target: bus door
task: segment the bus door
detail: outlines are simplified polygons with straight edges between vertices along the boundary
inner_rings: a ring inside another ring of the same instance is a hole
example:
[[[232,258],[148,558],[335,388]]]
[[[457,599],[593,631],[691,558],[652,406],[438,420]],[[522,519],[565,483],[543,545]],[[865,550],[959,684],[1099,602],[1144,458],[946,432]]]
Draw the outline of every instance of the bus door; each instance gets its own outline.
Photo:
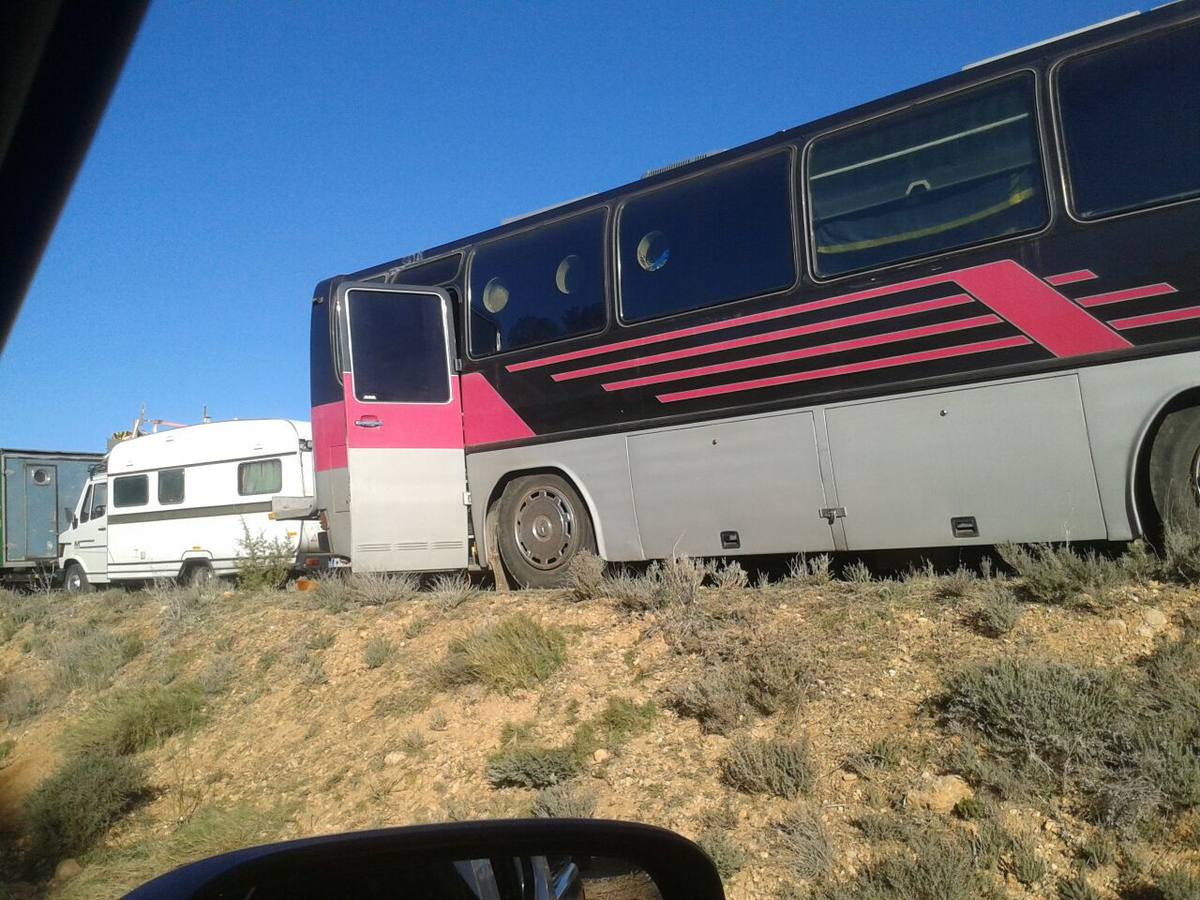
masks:
[[[446,292],[435,288],[348,282],[338,287],[339,307],[345,310],[348,342],[343,378],[346,422],[352,568],[356,571],[431,571],[466,568],[468,559],[465,459],[460,386],[457,371],[450,300]]]

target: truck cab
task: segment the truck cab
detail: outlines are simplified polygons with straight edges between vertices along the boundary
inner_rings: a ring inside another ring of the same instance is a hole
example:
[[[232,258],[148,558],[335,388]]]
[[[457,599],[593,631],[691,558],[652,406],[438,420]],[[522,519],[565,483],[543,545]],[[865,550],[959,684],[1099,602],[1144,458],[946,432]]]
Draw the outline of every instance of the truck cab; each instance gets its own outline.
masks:
[[[64,588],[70,592],[87,591],[91,586],[109,583],[107,530],[108,524],[108,478],[106,472],[96,472],[91,476],[82,489],[71,518],[70,526],[60,535],[58,561],[61,568]]]

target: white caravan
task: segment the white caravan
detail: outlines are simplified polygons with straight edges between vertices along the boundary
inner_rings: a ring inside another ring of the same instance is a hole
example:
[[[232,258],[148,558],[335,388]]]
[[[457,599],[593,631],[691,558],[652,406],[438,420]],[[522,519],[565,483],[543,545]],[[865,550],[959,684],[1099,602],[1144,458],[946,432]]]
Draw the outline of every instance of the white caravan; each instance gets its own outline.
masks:
[[[191,583],[234,573],[247,530],[252,537],[286,541],[297,549],[298,558],[311,565],[317,560],[319,527],[315,521],[277,521],[271,512],[273,496],[313,497],[311,424],[292,420],[264,419],[206,423],[133,437],[116,443],[87,481],[76,504],[70,527],[60,535],[59,562],[67,591],[78,592],[112,582],[138,582],[163,578]]]

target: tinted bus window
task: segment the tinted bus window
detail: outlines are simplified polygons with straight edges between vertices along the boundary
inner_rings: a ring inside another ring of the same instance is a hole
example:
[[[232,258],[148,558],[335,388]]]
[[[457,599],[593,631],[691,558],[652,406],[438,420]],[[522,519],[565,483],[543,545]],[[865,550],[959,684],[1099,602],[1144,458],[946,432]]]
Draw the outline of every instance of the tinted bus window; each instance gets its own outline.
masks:
[[[1039,228],[1048,220],[1039,155],[1032,76],[1022,76],[897,113],[817,140],[812,147],[807,168],[816,273],[831,276],[915,258]]]
[[[1087,219],[1200,195],[1200,25],[1193,24],[1177,30],[1073,59],[1064,64],[1057,79],[1062,127],[1074,212]]]
[[[792,285],[795,279],[794,243],[791,228],[790,153],[784,152],[684,181],[628,201],[621,209],[619,223],[620,292],[622,318],[627,321],[640,321],[781,290]]]
[[[393,284],[407,285],[438,286],[454,280],[457,275],[461,259],[461,254],[453,254],[446,257],[428,262],[424,262],[399,271],[389,278]]]
[[[148,504],[148,475],[133,475],[114,478],[113,483],[113,506],[119,508],[140,506]]]
[[[348,292],[352,369],[355,397],[365,402],[441,403],[450,400],[448,364],[441,298],[433,294],[412,294],[356,289]]]
[[[177,504],[184,501],[184,469],[179,468],[175,469],[159,471],[157,487],[158,502],[164,505]]]
[[[470,345],[472,354],[478,357],[601,330],[606,323],[603,243],[606,211],[601,209],[478,246],[470,263]]]

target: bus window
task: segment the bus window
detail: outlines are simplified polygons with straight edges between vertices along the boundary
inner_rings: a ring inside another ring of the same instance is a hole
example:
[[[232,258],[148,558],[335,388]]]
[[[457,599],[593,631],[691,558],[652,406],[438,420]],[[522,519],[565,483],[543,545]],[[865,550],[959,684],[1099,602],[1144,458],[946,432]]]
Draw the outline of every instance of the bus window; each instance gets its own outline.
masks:
[[[1064,147],[1071,186],[1072,207],[1077,217],[1090,219],[1200,195],[1200,51],[1200,25],[1192,25],[1079,57],[1064,63],[1058,78],[1058,91]]]
[[[445,403],[451,399],[442,298],[436,294],[402,294],[364,289],[353,289],[348,292],[351,362],[355,397],[360,401],[387,403]]]
[[[600,209],[481,245],[475,250],[470,265],[470,350],[475,357],[554,341],[599,330],[606,324],[603,253],[606,210]]]
[[[813,143],[807,168],[816,274],[828,277],[902,261],[1040,228],[1048,219],[1039,157],[1032,75],[1023,75],[941,100],[934,101],[820,138]]]
[[[113,479],[113,506],[118,508],[142,506],[148,504],[148,475],[139,475],[123,476]]]
[[[683,181],[629,200],[621,209],[619,223],[620,292],[622,319],[632,323],[786,289],[795,282],[794,245],[791,222],[790,179],[790,150]]]

